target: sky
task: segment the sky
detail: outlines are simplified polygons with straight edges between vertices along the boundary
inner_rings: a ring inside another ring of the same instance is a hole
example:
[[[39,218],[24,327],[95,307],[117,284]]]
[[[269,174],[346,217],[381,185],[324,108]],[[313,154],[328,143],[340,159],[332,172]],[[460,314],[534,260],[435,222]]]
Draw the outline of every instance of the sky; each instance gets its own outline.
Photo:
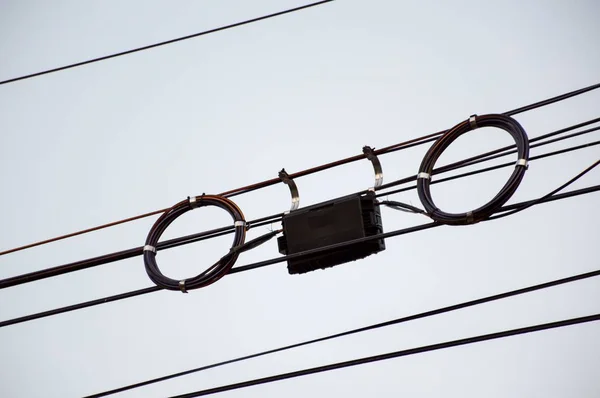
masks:
[[[112,60],[0,86],[0,168],[2,184],[0,250],[173,205],[191,195],[217,193],[277,176],[283,166],[289,173],[359,153],[365,144],[378,148],[452,127],[472,114],[497,113],[600,82],[599,24],[600,4],[594,1],[375,1],[339,0],[319,7]],[[598,268],[598,193],[538,206],[497,221],[462,227],[442,227],[386,240],[386,250],[366,259],[303,275],[288,275],[284,263],[225,277],[213,285],[185,294],[166,291],[0,328],[0,397],[77,397],[212,363]],[[224,393],[223,397],[396,396],[427,397],[595,397],[599,396],[600,323],[592,323],[391,360]],[[0,6],[0,80],[154,43],[305,4],[289,0],[121,1],[1,1]],[[122,393],[119,397],[163,397],[349,359],[600,312],[600,279],[589,280],[215,369]],[[0,291],[0,321],[152,285],[140,256],[134,258]],[[0,257],[0,279],[142,245],[155,218],[146,219]],[[598,146],[532,163],[511,203],[543,196],[598,159]],[[373,182],[372,166],[365,160],[297,180],[303,207],[370,187]],[[468,211],[488,201],[504,183],[512,170],[504,169],[432,187],[437,206],[448,211]],[[532,137],[599,116],[600,93],[595,92],[515,117]],[[230,236],[160,252],[156,259],[166,276],[183,278],[198,274],[229,250]],[[509,135],[487,127],[459,138],[438,161],[443,164],[512,143]],[[289,189],[280,184],[233,199],[249,220],[289,209]],[[165,232],[165,239],[230,224],[229,215],[212,207],[186,213]],[[385,182],[416,174],[427,145],[381,157]],[[427,218],[383,208],[384,231],[425,223]],[[276,240],[240,256],[237,266],[279,255]],[[593,140],[582,137],[531,151],[533,155]],[[594,170],[572,186],[572,190],[600,183],[600,170]],[[415,190],[389,197],[420,207]],[[269,230],[265,227],[248,232],[248,240]]]

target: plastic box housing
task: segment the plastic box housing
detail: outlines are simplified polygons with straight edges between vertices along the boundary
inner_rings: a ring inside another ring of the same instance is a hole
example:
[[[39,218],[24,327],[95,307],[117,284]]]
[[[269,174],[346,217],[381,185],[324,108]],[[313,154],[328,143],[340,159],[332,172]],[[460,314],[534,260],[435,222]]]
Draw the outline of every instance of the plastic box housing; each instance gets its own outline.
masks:
[[[383,232],[382,221],[379,207],[376,203],[374,193],[370,192],[364,195],[351,195],[297,210],[282,216],[283,236],[278,238],[279,252],[284,255],[297,253],[365,237],[377,235]],[[344,263],[357,260],[379,252],[385,250],[385,243],[383,239],[372,240],[322,252],[305,257],[288,260],[288,273],[293,274],[299,274],[335,266]]]

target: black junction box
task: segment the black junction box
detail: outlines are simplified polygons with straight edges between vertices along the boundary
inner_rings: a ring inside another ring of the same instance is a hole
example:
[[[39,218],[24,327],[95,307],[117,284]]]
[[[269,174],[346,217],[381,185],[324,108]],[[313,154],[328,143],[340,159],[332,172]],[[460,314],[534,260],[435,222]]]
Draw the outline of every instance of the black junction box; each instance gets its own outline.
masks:
[[[375,202],[375,197],[373,191],[363,195],[355,194],[297,210],[283,216],[283,236],[278,238],[279,252],[284,255],[297,253],[365,237],[381,234],[383,230],[379,206]],[[385,244],[383,239],[372,240],[322,252],[305,257],[288,260],[288,272],[293,275],[330,267],[363,258],[375,253],[385,250]]]

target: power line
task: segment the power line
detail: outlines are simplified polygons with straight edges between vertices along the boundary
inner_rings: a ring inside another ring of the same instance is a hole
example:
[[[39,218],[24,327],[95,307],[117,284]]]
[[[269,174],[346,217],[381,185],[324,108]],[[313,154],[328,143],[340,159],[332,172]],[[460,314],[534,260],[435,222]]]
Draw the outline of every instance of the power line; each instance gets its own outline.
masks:
[[[52,277],[130,258],[143,254],[143,247],[138,247],[53,267],[0,280],[0,289],[6,288]],[[163,250],[231,233],[235,227],[227,226],[162,242],[157,245],[157,249]],[[565,139],[597,131],[600,127],[585,130],[550,140],[539,142],[540,137],[549,138],[561,133],[567,132],[573,129],[598,122],[600,118],[597,118],[533,138],[531,142],[538,142],[532,148],[550,144]],[[434,170],[434,175],[483,162],[510,154],[514,151],[497,154],[498,150],[487,152],[493,156],[487,157],[480,155],[466,159],[464,164],[460,161]],[[432,185],[482,173],[514,165],[513,161],[432,181]],[[536,160],[590,147],[600,144],[600,141],[596,141],[531,157],[530,161]],[[248,229],[280,221],[282,214],[276,214],[248,222]],[[417,178],[413,175],[385,185],[386,187],[413,181]],[[409,187],[379,194],[377,196],[387,196],[392,194],[415,189],[415,185]],[[500,149],[504,150],[513,148],[509,146]]]
[[[6,80],[0,81],[0,85],[6,84],[35,77],[65,70],[118,57],[178,42],[237,27],[268,19],[320,5],[334,1],[332,0],[324,0],[294,8],[247,20],[220,27],[193,34],[153,44],[124,51],[72,64],[43,71]]]
[[[370,363],[444,349],[476,343],[504,338],[563,327],[592,322],[600,320],[600,313],[586,316],[525,327],[476,336],[408,349],[372,356],[305,369],[287,373],[283,373],[267,377],[259,378],[236,383],[169,397],[171,398],[189,398],[209,395],[288,379],[325,372]]]
[[[0,256],[64,239],[91,232],[162,213],[170,208],[166,208],[150,212],[105,224],[45,240],[32,243],[0,252]],[[547,99],[512,110],[505,112],[504,115],[512,116],[524,112],[571,98],[596,89],[600,88],[600,83]],[[439,137],[444,134],[447,130],[427,135],[372,151],[375,155],[379,155],[394,152],[434,141]],[[312,174],[360,160],[365,159],[367,155],[363,154],[354,156],[332,162],[291,174],[289,177],[293,179]],[[246,193],[273,185],[282,181],[278,178],[273,178],[265,181],[234,189],[218,194],[221,196],[230,197]],[[378,189],[384,189],[394,185],[384,184]],[[496,151],[502,151],[511,147],[505,147]],[[410,180],[403,182],[397,182],[396,185],[410,181]],[[308,6],[321,4],[319,2]]]
[[[162,290],[162,289],[156,286],[140,289],[124,293],[84,302],[28,315],[3,321],[0,322],[0,328],[3,327],[47,317],[120,300]],[[314,254],[318,252],[349,245],[368,240],[372,238],[388,238],[398,236],[441,226],[442,224],[433,222],[389,232],[383,234],[329,246],[309,251],[271,259],[236,267],[230,270],[229,274],[233,274],[263,267],[285,261],[291,258],[296,258],[301,256]],[[596,185],[589,187],[571,191],[561,194],[557,194],[535,203],[535,205],[564,199],[600,191],[600,185]],[[498,210],[500,212],[521,207],[537,200],[538,199],[508,205]]]
[[[526,287],[493,295],[448,306],[415,314],[338,333],[302,342],[260,352],[224,361],[152,379],[105,391],[84,397],[85,398],[94,398],[106,396],[187,375],[218,367],[296,348],[368,331],[434,316],[499,300],[578,281],[600,276],[600,269],[597,270]]]

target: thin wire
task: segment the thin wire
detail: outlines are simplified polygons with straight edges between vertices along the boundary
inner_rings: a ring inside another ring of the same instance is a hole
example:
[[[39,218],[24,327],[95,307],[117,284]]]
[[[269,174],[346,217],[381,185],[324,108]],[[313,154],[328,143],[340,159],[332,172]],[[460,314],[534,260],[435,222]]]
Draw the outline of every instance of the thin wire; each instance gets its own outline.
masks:
[[[333,248],[343,247],[360,241],[364,241],[374,238],[378,239],[398,236],[441,226],[441,224],[433,222],[390,232],[383,234],[343,243],[329,246],[318,249],[262,261],[246,265],[233,268],[228,274],[233,274],[263,267],[305,255],[309,255],[321,251],[329,250]],[[0,322],[0,328],[12,325],[59,314],[94,306],[131,297],[133,297],[161,290],[160,288],[154,286],[117,295],[102,298],[41,312],[7,320]],[[593,186],[560,194],[556,194],[536,203],[536,205],[600,191],[600,185]],[[508,205],[498,210],[498,212],[505,211],[505,208],[514,209],[528,204],[538,199]]]
[[[274,375],[221,386],[170,397],[171,398],[189,398],[209,395],[283,380],[335,370],[370,363],[444,349],[514,336],[580,324],[592,322],[600,320],[600,313],[586,316],[530,326],[481,335],[403,350],[341,362]]]
[[[0,252],[0,256],[34,247],[64,239],[102,229],[116,225],[162,213],[169,209],[162,209],[151,212],[91,228],[61,236],[37,242]],[[587,92],[600,88],[600,83],[573,91],[513,110],[503,113],[510,116],[580,95]],[[440,136],[444,134],[447,130],[438,132],[372,151],[376,155],[385,154],[435,141]],[[292,179],[312,174],[367,158],[365,154],[361,154],[294,173],[289,176]],[[230,197],[249,192],[279,183],[281,180],[277,178],[267,180],[243,187],[227,191],[220,194],[221,196]],[[388,188],[393,185],[385,184],[378,188],[383,189]],[[320,2],[303,7],[308,7],[324,3]],[[497,151],[499,151],[510,148],[506,147]],[[411,182],[409,180],[402,183]]]
[[[143,254],[143,246],[138,247],[83,260],[11,277],[0,280],[0,289],[2,289],[52,277],[130,258]],[[156,247],[162,250],[224,235],[232,232],[235,228],[231,226],[224,227],[173,239],[161,243]],[[431,184],[436,184],[482,173],[505,167],[514,166],[513,161],[440,179],[433,180]],[[577,150],[600,144],[600,141],[590,143],[530,157],[530,161],[561,154],[571,151]],[[281,213],[254,220],[248,223],[251,228],[281,221]],[[486,161],[501,156],[496,154],[488,158],[479,157],[475,160],[469,157],[467,166]],[[385,196],[414,189],[415,185],[408,187],[378,194],[377,197]],[[413,175],[388,184],[385,186],[393,186],[398,182],[407,182],[414,181],[417,177]],[[444,172],[462,167],[459,161],[445,168]],[[538,142],[536,146],[545,145],[560,139],[559,138],[545,142]],[[591,132],[600,128],[596,128],[573,134],[578,135]],[[569,131],[573,126],[557,130],[563,132]],[[548,137],[557,133],[553,132],[544,136]],[[575,126],[580,126],[589,122],[584,122]],[[498,151],[490,151],[495,154]]]
[[[309,8],[331,2],[334,0],[325,0],[298,7],[247,20],[224,26],[193,34],[165,41],[141,47],[108,55],[80,62],[39,72],[5,80],[0,82],[0,85],[6,84],[35,77],[73,68],[114,58],[174,43],[225,30],[260,21]]]
[[[411,315],[342,332],[302,342],[260,352],[212,364],[187,370],[156,378],[105,391],[84,397],[85,398],[94,398],[106,396],[187,375],[222,366],[280,352],[325,341],[347,336],[420,319],[434,316],[503,299],[578,281],[600,276],[600,269],[597,270],[530,286],[452,305]]]

